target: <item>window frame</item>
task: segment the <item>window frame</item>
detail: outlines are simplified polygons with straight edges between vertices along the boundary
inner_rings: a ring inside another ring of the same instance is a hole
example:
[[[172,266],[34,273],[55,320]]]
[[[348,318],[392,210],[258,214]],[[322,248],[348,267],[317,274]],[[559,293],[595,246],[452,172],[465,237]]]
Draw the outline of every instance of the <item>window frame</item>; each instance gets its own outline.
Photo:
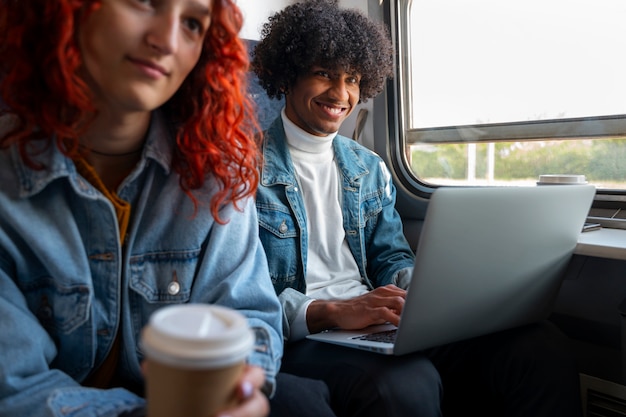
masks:
[[[410,98],[411,72],[409,20],[409,9],[414,0],[390,0],[382,2],[384,19],[389,28],[392,39],[396,48],[396,77],[389,81],[386,92],[386,101],[388,116],[389,155],[399,183],[412,194],[421,198],[428,198],[435,189],[447,185],[426,184],[412,172],[405,148],[413,143],[431,143],[435,144],[526,141],[537,140],[565,140],[626,137],[626,114],[604,116],[503,123],[480,124],[427,128],[409,128],[411,107]],[[626,190],[598,189],[592,208],[626,210]],[[625,222],[620,221],[616,227],[622,228]],[[466,185],[470,187],[479,185]]]

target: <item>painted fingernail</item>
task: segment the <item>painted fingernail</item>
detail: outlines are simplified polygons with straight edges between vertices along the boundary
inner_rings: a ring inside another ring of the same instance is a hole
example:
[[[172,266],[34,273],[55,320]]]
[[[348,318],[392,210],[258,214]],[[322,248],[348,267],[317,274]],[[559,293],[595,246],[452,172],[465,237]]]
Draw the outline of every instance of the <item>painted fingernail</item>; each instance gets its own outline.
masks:
[[[254,388],[251,382],[247,381],[243,381],[241,385],[241,388],[243,395],[244,398],[249,398],[253,395],[254,391]]]

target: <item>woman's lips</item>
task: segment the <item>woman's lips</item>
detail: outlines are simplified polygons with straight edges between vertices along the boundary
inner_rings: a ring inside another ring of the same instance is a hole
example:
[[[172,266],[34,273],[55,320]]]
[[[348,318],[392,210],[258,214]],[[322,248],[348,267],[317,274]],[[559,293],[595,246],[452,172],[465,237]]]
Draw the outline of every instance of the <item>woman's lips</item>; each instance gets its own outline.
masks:
[[[129,58],[129,61],[135,65],[140,71],[149,77],[155,79],[159,79],[162,77],[170,75],[167,70],[161,66],[155,63],[148,60],[139,59],[135,58]]]

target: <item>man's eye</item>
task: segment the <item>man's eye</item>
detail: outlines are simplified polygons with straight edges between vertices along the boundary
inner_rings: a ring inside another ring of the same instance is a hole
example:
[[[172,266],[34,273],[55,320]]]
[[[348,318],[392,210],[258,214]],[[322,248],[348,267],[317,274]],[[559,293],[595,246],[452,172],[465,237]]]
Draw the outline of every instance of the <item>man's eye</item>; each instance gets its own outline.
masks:
[[[320,71],[315,71],[315,75],[322,76],[320,77],[330,78],[330,76],[328,72],[319,70]]]

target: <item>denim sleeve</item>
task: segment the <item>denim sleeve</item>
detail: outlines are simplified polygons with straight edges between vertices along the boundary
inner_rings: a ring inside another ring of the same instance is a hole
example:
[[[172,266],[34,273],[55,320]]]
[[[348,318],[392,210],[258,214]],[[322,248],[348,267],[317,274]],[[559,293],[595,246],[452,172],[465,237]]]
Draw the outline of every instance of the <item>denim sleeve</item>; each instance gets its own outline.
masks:
[[[126,417],[131,415],[134,417],[145,416],[144,400],[129,392],[120,388],[105,390],[94,389],[78,387],[79,388],[71,388],[61,389],[53,391],[47,402],[52,412],[55,417],[84,417],[97,415],[103,417],[113,416]]]
[[[396,199],[396,190],[388,170],[381,161],[379,167],[379,174],[384,183],[384,192],[382,196],[382,207],[375,220],[376,224],[369,239],[366,243],[368,264],[368,275],[373,278],[375,287],[391,284],[395,284],[404,288],[410,279],[402,270],[413,267],[414,261],[414,254],[404,235],[402,220],[395,207]]]
[[[227,219],[227,223],[212,230],[206,251],[206,257],[198,274],[198,281],[194,285],[192,301],[209,302],[236,309],[246,317],[256,336],[256,345],[249,359],[249,363],[264,368],[269,387],[273,387],[275,383],[275,376],[279,369],[283,346],[282,329],[282,310],[270,279],[267,259],[258,234],[258,221],[254,200],[250,198],[240,204],[240,210],[231,207],[220,213]]]

